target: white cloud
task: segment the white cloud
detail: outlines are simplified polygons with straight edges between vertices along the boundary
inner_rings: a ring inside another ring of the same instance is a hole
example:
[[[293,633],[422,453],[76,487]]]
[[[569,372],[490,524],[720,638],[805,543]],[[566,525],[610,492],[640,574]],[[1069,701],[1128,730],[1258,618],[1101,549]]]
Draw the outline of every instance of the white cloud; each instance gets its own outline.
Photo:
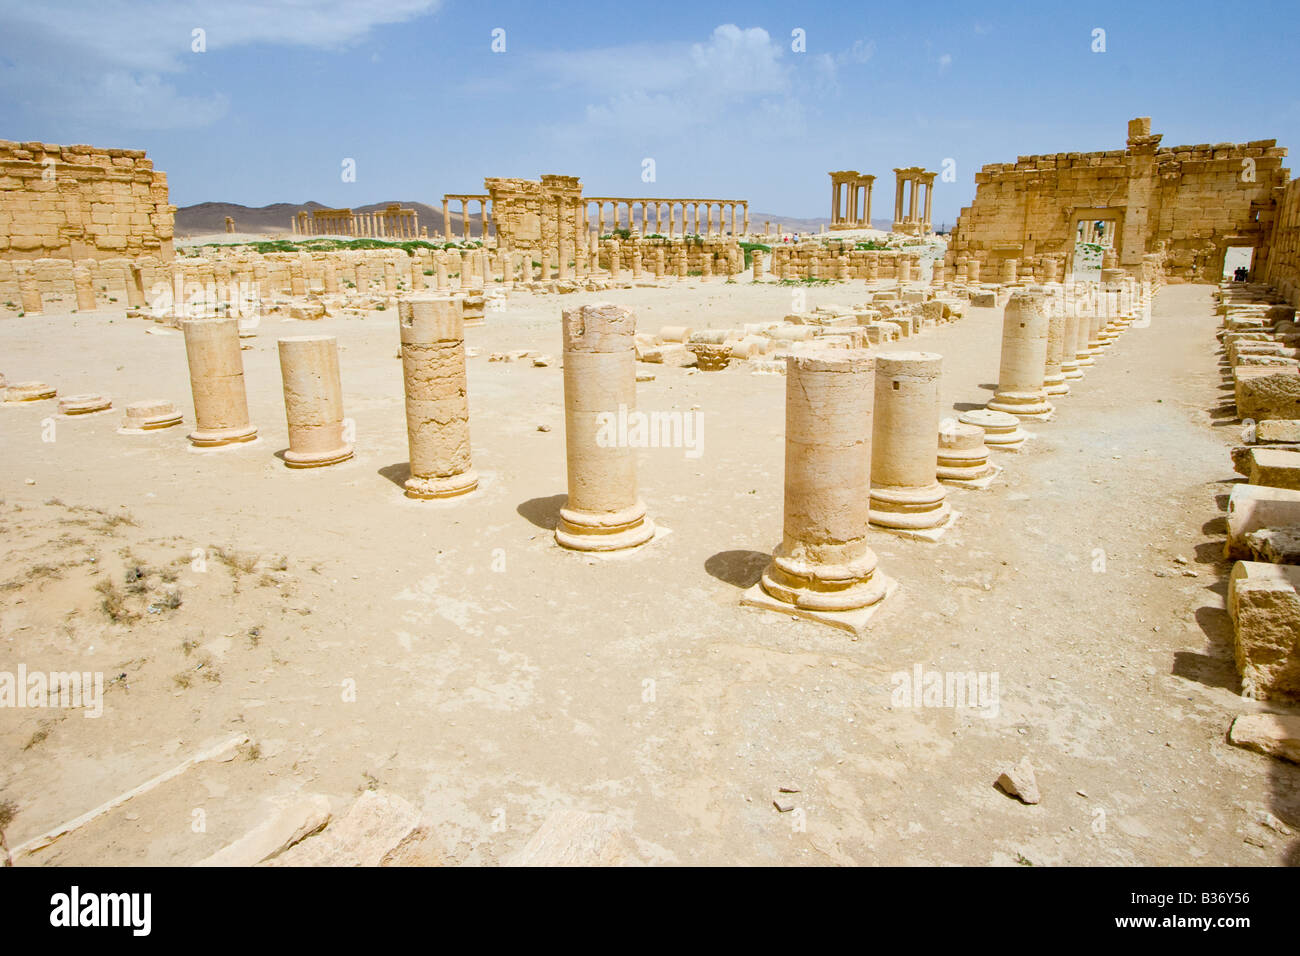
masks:
[[[944,53],[939,56],[938,61],[939,69],[941,73],[950,68],[953,61],[952,55],[948,53]]]
[[[193,30],[203,29],[208,53],[254,44],[335,49],[354,43],[376,26],[402,22],[435,11],[442,0],[230,0],[220,3],[195,0],[66,0],[62,2],[11,4],[0,7],[0,51],[5,65],[0,70],[0,96],[43,116],[136,128],[200,128],[221,119],[230,104],[223,94],[192,96],[179,93],[170,77],[182,75],[197,55],[191,49]]]
[[[652,132],[666,137],[689,129],[747,122],[747,118],[770,117],[775,113],[787,119],[799,115],[794,67],[786,61],[783,48],[763,28],[741,28],[733,24],[718,25],[705,42],[629,46],[549,53],[532,58],[528,65],[553,87],[570,88],[589,97],[580,125],[559,131],[565,135],[601,136],[613,132]]]
[[[846,59],[852,62],[859,63],[866,63],[873,57],[876,50],[876,44],[874,39],[858,39],[854,43],[846,55]]]

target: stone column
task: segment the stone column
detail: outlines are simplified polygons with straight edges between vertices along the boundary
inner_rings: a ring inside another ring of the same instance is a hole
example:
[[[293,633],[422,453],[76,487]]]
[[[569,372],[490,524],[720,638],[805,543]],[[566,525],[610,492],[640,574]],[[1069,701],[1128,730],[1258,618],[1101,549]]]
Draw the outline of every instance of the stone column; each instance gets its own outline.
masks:
[[[20,262],[15,262],[14,269],[19,286],[22,309],[26,315],[43,314],[43,301],[38,282],[30,265]]]
[[[1065,348],[1065,331],[1066,319],[1063,311],[1055,301],[1050,298],[1044,298],[1044,305],[1048,315],[1048,329],[1047,354],[1044,372],[1044,389],[1048,396],[1066,395],[1071,391],[1066,381],[1063,367]]]
[[[714,203],[710,202],[705,204],[706,222],[706,236],[713,236],[713,219],[712,212]]]
[[[90,270],[83,266],[78,266],[73,269],[73,277],[78,311],[97,311],[97,302]]]
[[[257,429],[249,421],[237,319],[192,319],[181,323],[184,335],[195,409],[196,428],[188,437],[194,446],[207,447],[250,441],[257,437]]]
[[[1054,410],[1047,398],[1044,383],[1047,356],[1049,324],[1041,292],[1017,290],[1011,296],[1004,310],[999,385],[993,400],[988,403],[987,409],[1013,414],[1023,419],[1040,420],[1048,418]]]
[[[938,528],[950,520],[951,510],[945,499],[947,490],[937,481],[938,432],[940,412],[940,386],[942,355],[923,352],[901,352],[876,355],[873,449],[869,499],[871,524],[894,530],[914,531]]]
[[[636,321],[632,311],[609,303],[598,303],[563,311],[563,369],[565,404],[568,497],[555,531],[557,543],[567,548],[588,551],[622,550],[643,544],[653,537],[655,529],[637,492],[635,450],[628,446],[619,423],[635,410],[636,380],[634,340]]]
[[[866,492],[871,476],[873,428],[873,357],[864,350],[824,351],[787,357],[783,538],[757,586],[746,595],[746,603],[789,608],[826,623],[836,623],[834,615],[847,615],[875,605],[885,597],[890,583],[878,570],[877,556],[868,544],[869,509]]]
[[[1067,382],[1083,378],[1078,355],[1080,320],[1075,302],[1062,302],[1061,307],[1064,314],[1064,328],[1061,369],[1064,378]]]
[[[283,454],[287,467],[304,468],[330,465],[352,458],[353,448],[343,437],[343,405],[336,339],[332,336],[297,336],[280,339],[278,345],[289,437],[289,449]]]
[[[748,206],[747,202],[742,204],[743,216],[743,234],[748,236],[750,229],[750,219]]]
[[[399,317],[411,475],[405,483],[405,496],[420,499],[446,498],[473,492],[479,480],[471,461],[462,299],[419,294],[399,302]]]

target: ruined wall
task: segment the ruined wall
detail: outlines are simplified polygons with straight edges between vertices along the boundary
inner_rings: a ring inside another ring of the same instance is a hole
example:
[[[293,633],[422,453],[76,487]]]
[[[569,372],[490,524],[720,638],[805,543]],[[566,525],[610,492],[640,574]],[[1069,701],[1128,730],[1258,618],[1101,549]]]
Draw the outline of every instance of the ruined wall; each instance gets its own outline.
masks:
[[[972,205],[963,209],[953,233],[947,261],[951,268],[959,258],[980,259],[983,276],[998,276],[1000,260],[1015,259],[1036,267],[1047,257],[1064,258],[1068,265],[1073,255],[1077,222],[1091,219],[1116,221],[1114,241],[1121,266],[1133,270],[1140,268],[1145,254],[1162,254],[1166,273],[1183,279],[1218,282],[1227,246],[1257,246],[1256,267],[1262,266],[1275,210],[1274,191],[1288,180],[1282,161],[1286,154],[1273,140],[1159,148],[1160,136],[1150,134],[1150,118],[1131,120],[1126,150],[1022,156],[1014,163],[988,164],[976,176],[977,191]]]
[[[0,141],[0,259],[65,258],[75,260],[149,256],[171,259],[175,207],[169,204],[166,175],[155,170],[143,151]]]
[[[1280,190],[1268,250],[1267,260],[1262,273],[1257,263],[1254,270],[1256,275],[1275,286],[1294,305],[1300,306],[1300,178],[1292,181]]]
[[[571,257],[579,229],[581,185],[577,176],[543,175],[540,181],[500,178],[486,178],[483,183],[491,199],[491,217],[495,226],[498,248],[539,251],[546,249],[558,257],[557,236],[562,233],[567,254]]]

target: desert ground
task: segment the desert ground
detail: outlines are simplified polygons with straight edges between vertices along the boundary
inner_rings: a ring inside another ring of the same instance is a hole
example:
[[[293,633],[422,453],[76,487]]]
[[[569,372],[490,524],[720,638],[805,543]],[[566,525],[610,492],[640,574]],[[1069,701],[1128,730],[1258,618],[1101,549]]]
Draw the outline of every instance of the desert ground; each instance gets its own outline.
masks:
[[[415,502],[401,494],[408,452],[395,309],[305,322],[266,316],[242,356],[257,442],[200,452],[185,441],[193,416],[182,333],[111,308],[0,320],[0,370],[12,381],[44,379],[66,395],[103,390],[114,397],[113,411],[64,419],[51,401],[0,407],[1,649],[6,668],[103,671],[104,714],[8,708],[0,725],[0,796],[16,809],[4,835],[11,849],[238,733],[250,738],[232,759],[200,764],[17,864],[194,864],[239,837],[294,794],[322,793],[342,808],[368,788],[398,793],[431,817],[448,865],[504,863],[560,807],[612,815],[639,862],[689,864],[1300,864],[1300,767],[1227,745],[1232,717],[1266,707],[1239,697],[1221,547],[1235,430],[1216,345],[1211,285],[1170,284],[1157,297],[1150,327],[1129,329],[1016,453],[991,452],[1004,471],[988,490],[949,489],[959,520],[938,543],[874,535],[882,570],[899,583],[862,638],[737,603],[781,537],[785,378],[734,367],[715,373],[640,364],[639,409],[701,413],[702,454],[666,447],[639,453],[640,492],[663,535],[631,556],[599,557],[561,550],[551,534],[566,489],[560,310],[605,299],[634,309],[640,329],[725,327],[779,318],[791,309],[790,288],[717,279],[563,295],[512,291],[507,308],[467,331],[471,434],[480,490],[450,502]],[[311,332],[338,336],[347,415],[355,421],[355,458],[327,469],[289,470],[278,456],[288,445],[276,338]],[[968,308],[962,320],[880,348],[942,353],[944,412],[983,406],[998,376],[1001,309]],[[998,675],[997,710],[896,705],[893,675],[921,669]],[[187,423],[145,436],[117,434],[124,404],[156,397],[175,401]],[[993,786],[1001,770],[1025,757],[1033,763],[1043,800],[1029,807]],[[809,305],[860,300],[868,285],[858,280],[809,289]],[[488,362],[490,353],[535,349],[554,361]]]

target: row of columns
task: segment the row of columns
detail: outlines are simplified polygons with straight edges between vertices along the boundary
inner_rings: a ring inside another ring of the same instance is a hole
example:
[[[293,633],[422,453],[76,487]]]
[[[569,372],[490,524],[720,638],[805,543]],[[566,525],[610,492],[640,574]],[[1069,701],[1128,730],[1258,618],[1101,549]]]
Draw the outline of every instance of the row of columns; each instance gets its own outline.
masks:
[[[669,236],[691,233],[710,236],[727,234],[744,235],[750,232],[748,201],[653,199],[625,199],[598,197],[584,197],[582,201],[586,219],[588,204],[595,203],[597,207],[597,229],[602,235],[605,231],[605,205],[612,205],[611,229],[632,228],[639,221],[641,233],[646,233],[648,224],[653,221],[653,232]],[[717,229],[714,228],[713,208],[718,207]],[[700,206],[705,210],[703,231],[701,231]],[[640,209],[639,220],[635,213],[638,205]],[[621,214],[622,207],[626,207],[626,217]]]
[[[871,228],[872,192],[875,176],[861,174],[856,171],[847,170],[829,173],[832,183],[831,229]]]
[[[932,230],[932,195],[934,179],[937,174],[917,167],[894,168],[896,176],[896,189],[893,231],[921,235],[929,234]],[[920,192],[924,188],[924,200],[920,200]]]
[[[291,234],[304,236],[333,235],[355,237],[418,238],[420,234],[417,210],[394,209],[367,213],[356,213],[349,210],[341,211],[301,211],[291,219]],[[228,232],[232,223],[228,218]]]
[[[442,202],[443,222],[443,239],[450,241],[456,239],[450,207],[451,201],[459,201],[460,238],[466,240],[471,239],[470,204],[477,202],[479,206],[480,236],[486,240],[492,230],[488,204],[490,197],[486,195],[478,196],[445,195]]]

